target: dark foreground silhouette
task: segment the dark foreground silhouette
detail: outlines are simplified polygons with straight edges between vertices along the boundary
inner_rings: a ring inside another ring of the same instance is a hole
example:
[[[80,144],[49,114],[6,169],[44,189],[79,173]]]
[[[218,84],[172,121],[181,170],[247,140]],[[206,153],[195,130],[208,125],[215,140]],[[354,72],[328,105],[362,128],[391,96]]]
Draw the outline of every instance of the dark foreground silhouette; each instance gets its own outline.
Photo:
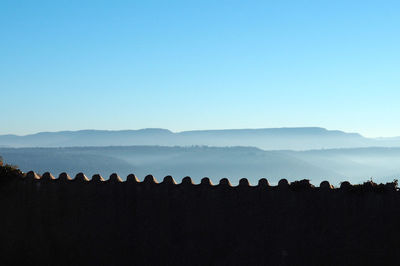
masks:
[[[246,179],[242,179],[238,187],[232,187],[226,178],[214,187],[205,177],[199,185],[192,185],[190,178],[184,178],[181,184],[175,184],[171,177],[167,177],[159,184],[149,175],[141,183],[131,174],[124,183],[114,174],[105,182],[98,175],[89,180],[81,173],[72,180],[64,173],[56,179],[47,173],[40,177],[31,172],[26,175],[15,171],[2,169],[0,173],[0,265],[399,265],[398,256],[400,249],[400,196],[395,183],[380,185],[369,182],[356,186],[344,182],[339,189],[334,189],[326,182],[315,188],[306,180],[288,184],[287,180],[281,180],[278,186],[272,188],[264,178],[256,186],[250,187]]]

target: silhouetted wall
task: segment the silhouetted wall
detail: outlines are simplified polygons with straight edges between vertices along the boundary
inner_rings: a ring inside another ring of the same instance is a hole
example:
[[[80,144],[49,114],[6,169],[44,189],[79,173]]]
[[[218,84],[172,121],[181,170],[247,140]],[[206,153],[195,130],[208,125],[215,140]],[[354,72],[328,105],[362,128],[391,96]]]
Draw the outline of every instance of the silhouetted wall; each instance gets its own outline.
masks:
[[[40,177],[31,172],[22,178],[15,178],[0,185],[0,265],[7,265],[225,265],[394,265],[400,250],[400,195],[393,183],[377,186],[369,182],[359,186],[342,183],[341,188],[333,189],[328,182],[321,183],[320,187],[314,187],[304,180],[290,184],[282,179],[276,187],[269,186],[267,180],[261,179],[257,186],[250,187],[246,179],[242,179],[238,187],[232,187],[227,179],[222,179],[219,185],[212,185],[206,177],[197,185],[192,184],[190,178],[184,178],[181,184],[175,184],[171,177],[167,177],[159,184],[149,175],[140,183],[133,174],[124,183],[114,174],[106,182],[98,175],[89,180],[81,173],[72,180],[65,174],[56,179],[48,173]]]

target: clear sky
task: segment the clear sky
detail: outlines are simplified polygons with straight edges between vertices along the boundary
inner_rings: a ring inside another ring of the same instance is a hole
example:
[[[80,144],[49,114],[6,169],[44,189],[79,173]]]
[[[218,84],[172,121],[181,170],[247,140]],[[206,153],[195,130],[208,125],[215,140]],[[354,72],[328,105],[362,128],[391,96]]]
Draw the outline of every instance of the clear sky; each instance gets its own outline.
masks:
[[[400,1],[283,1],[219,1],[215,0],[187,1],[99,1],[35,1],[1,0],[0,8],[0,134],[25,134],[42,131],[90,129],[132,129],[159,127],[177,131],[195,129],[251,128],[306,126],[318,126],[360,133],[366,136],[400,136]]]

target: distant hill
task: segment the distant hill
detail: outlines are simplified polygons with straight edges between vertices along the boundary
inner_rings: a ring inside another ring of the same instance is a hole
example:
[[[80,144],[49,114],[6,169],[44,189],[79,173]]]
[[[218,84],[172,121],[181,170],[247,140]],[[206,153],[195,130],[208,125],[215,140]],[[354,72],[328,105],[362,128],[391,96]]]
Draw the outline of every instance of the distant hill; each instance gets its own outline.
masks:
[[[160,181],[167,175],[171,175],[179,182],[184,176],[191,176],[195,182],[199,182],[201,178],[206,176],[216,183],[222,178],[227,177],[235,184],[241,177],[246,177],[254,184],[259,178],[266,177],[272,184],[283,178],[291,180],[310,179],[312,183],[317,185],[324,180],[329,180],[332,184],[337,185],[342,181],[347,180],[353,183],[362,182],[372,177],[376,182],[388,182],[400,176],[400,148],[367,148],[300,151],[264,151],[258,148],[244,147],[203,147],[199,146],[189,147],[133,146],[128,147],[85,147],[63,148],[0,148],[0,154],[6,163],[17,165],[24,171],[34,170],[41,174],[47,171],[51,172],[55,175],[66,172],[73,176],[79,172],[83,172],[89,176],[100,172],[106,179],[111,173],[116,172],[124,179],[129,173],[135,173],[141,181],[147,174],[152,174]]]
[[[121,146],[144,145],[181,146],[204,145],[221,147],[228,146],[252,146],[267,150],[280,150],[285,149],[298,150],[340,148],[368,147],[373,146],[400,146],[400,138],[386,138],[374,139],[366,138],[356,133],[350,133],[334,130],[327,130],[323,128],[313,127],[306,127],[302,128],[277,128],[255,129],[207,130],[185,131],[175,133],[165,129],[156,129],[126,130],[116,131],[94,130],[69,131],[53,132],[43,132],[24,136],[10,135],[0,135],[0,147],[45,147],[98,146]]]

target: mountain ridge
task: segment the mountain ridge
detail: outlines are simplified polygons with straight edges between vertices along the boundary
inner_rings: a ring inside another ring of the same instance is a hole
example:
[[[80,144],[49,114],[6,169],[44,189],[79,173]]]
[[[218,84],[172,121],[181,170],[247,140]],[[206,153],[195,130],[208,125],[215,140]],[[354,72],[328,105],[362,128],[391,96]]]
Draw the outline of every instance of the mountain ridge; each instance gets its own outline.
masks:
[[[21,135],[15,134],[6,134],[0,135],[0,137],[27,137],[41,135],[54,134],[77,133],[120,133],[143,132],[159,132],[177,134],[195,133],[212,132],[253,132],[268,131],[272,132],[283,131],[290,131],[294,132],[305,131],[311,132],[312,131],[327,132],[343,134],[355,135],[363,137],[361,134],[353,132],[347,132],[340,130],[331,130],[321,127],[278,127],[274,128],[242,128],[220,129],[189,130],[179,131],[172,131],[168,129],[162,128],[148,128],[134,129],[114,130],[92,129],[72,130],[50,131],[44,131],[28,134]],[[390,137],[393,138],[398,138],[396,137]]]
[[[267,150],[280,150],[284,149],[301,150],[331,148],[347,148],[381,146],[400,146],[400,138],[378,138],[380,139],[367,138],[358,133],[350,133],[338,130],[330,130],[320,127],[282,127],[280,128],[258,128],[206,130],[196,130],[173,132],[167,129],[159,128],[147,128],[135,130],[90,130],[92,129],[73,131],[41,132],[25,135],[0,135],[0,146],[7,147],[45,147],[98,146],[119,146],[142,145],[183,146],[201,145],[222,147],[227,146],[252,146]]]

